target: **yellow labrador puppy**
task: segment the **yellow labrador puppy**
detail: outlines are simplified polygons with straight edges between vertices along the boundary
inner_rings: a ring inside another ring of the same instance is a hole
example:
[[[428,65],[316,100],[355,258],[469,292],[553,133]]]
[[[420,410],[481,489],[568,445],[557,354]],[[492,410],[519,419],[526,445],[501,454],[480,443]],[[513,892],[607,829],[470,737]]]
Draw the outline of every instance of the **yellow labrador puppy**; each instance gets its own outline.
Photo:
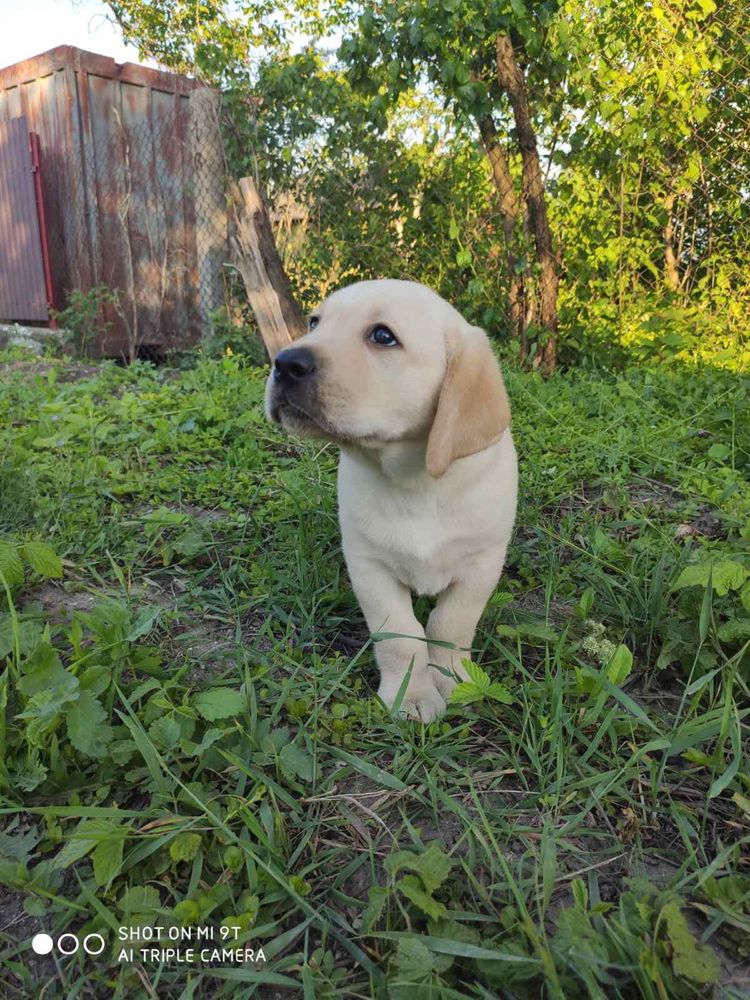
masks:
[[[440,717],[456,681],[467,676],[460,660],[468,656],[481,613],[501,574],[515,516],[517,493],[517,459],[509,427],[510,409],[499,367],[484,331],[467,323],[456,310],[427,287],[403,280],[364,281],[335,292],[310,315],[308,333],[276,356],[266,391],[266,415],[292,434],[333,440],[340,448],[338,496],[344,555],[353,587],[371,632],[397,633],[398,637],[377,640],[375,650],[381,677],[379,697],[391,708],[410,670],[400,711],[426,723]],[[439,596],[424,629],[413,613],[412,592]]]

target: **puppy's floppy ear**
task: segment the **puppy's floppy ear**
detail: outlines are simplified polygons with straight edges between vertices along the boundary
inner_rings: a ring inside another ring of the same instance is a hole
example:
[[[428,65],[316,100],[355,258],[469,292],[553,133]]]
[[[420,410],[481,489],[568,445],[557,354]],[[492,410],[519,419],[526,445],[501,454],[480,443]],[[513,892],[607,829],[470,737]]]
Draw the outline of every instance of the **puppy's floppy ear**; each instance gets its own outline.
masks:
[[[447,337],[448,358],[446,371],[427,445],[426,466],[428,473],[434,478],[442,477],[454,460],[480,452],[499,440],[510,423],[510,407],[499,366],[484,330],[467,324],[459,331],[451,330]]]

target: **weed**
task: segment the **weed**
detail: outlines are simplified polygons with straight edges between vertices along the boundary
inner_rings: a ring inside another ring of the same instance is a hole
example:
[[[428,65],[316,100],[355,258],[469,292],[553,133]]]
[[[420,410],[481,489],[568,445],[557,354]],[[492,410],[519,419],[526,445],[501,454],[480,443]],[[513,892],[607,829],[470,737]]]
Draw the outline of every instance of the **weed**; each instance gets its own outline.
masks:
[[[444,718],[426,729],[392,719],[375,700],[372,651],[342,567],[333,495],[335,451],[279,437],[261,416],[264,372],[227,353],[178,372],[104,364],[82,381],[65,381],[65,365],[53,362],[43,378],[10,365],[0,398],[0,644],[3,757],[0,874],[8,916],[2,935],[2,978],[7,995],[37,993],[43,980],[59,995],[251,997],[277,990],[312,997],[646,997],[742,996],[750,951],[747,732],[750,631],[750,393],[736,374],[650,369],[613,374],[569,373],[549,380],[509,370],[523,482],[519,521],[506,572],[480,626],[475,661]],[[207,926],[263,959],[182,963],[154,958],[118,935],[157,925],[184,938]],[[102,934],[108,950],[96,963],[78,953],[54,966],[29,959],[28,940],[40,931]],[[57,587],[68,614],[48,613],[52,587]]]

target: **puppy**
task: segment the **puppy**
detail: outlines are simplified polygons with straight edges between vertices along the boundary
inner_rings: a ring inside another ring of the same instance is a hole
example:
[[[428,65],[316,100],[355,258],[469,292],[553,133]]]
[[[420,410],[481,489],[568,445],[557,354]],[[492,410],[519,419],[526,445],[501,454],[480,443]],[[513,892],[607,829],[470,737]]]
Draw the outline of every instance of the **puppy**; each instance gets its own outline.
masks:
[[[468,324],[454,308],[427,287],[406,280],[363,281],[333,293],[309,317],[309,332],[275,357],[266,392],[266,415],[291,434],[331,440],[339,446],[338,501],[344,555],[353,588],[371,632],[390,634],[375,641],[375,653],[380,672],[379,696],[390,709],[401,695],[401,712],[428,724],[440,716],[457,681],[467,676],[460,660],[469,656],[477,622],[501,574],[514,521],[517,497],[517,458],[510,430],[510,409],[499,366],[484,331]],[[414,615],[411,593],[438,595],[425,629]]]

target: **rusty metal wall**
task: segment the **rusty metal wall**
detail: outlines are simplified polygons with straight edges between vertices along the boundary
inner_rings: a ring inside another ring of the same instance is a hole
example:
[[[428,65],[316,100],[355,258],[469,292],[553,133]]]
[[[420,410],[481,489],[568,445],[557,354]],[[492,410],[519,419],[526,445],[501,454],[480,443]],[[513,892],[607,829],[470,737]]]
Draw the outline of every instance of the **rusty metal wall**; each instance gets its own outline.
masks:
[[[45,322],[48,317],[48,307],[39,223],[36,200],[28,123],[26,117],[18,117],[6,122],[0,121],[0,320],[27,322]]]
[[[50,259],[55,300],[64,303],[67,292],[104,285],[118,293],[120,305],[105,307],[105,333],[97,345],[102,355],[133,354],[134,344],[168,348],[187,345],[200,335],[196,248],[194,171],[189,132],[189,95],[200,84],[185,77],[131,64],[118,65],[111,59],[63,45],[31,60],[0,70],[0,123],[26,114],[31,129],[40,135],[43,183],[49,227]]]

